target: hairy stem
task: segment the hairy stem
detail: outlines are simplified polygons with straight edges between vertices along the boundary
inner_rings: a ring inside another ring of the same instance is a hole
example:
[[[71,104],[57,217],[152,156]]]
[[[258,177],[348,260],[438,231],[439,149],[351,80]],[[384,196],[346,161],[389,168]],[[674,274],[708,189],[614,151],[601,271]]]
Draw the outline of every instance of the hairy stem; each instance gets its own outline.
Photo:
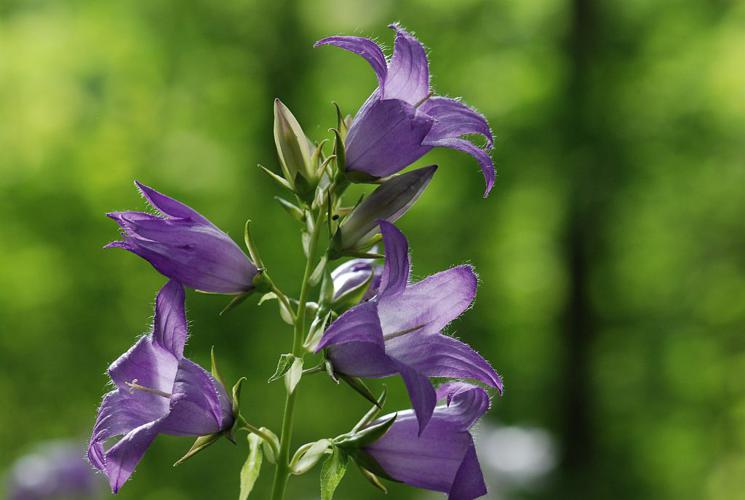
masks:
[[[305,323],[306,305],[310,288],[310,277],[315,265],[318,239],[323,212],[320,209],[311,233],[306,264],[302,281],[298,307],[296,312],[293,333],[293,341],[292,354],[298,357],[303,357],[302,345],[306,327]],[[295,401],[298,389],[297,385],[294,390],[287,394],[284,410],[279,453],[277,460],[273,485],[272,500],[282,500],[290,473],[289,464],[289,452],[292,438]]]

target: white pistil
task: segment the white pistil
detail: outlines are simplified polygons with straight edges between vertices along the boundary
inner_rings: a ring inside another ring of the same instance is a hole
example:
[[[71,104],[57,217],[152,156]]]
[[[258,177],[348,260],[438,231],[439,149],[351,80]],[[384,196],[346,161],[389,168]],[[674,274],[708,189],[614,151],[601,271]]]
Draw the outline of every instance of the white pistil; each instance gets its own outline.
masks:
[[[172,394],[155,389],[143,386],[138,384],[138,379],[134,379],[130,382],[124,382],[131,390],[130,392],[137,390],[154,394],[162,397],[168,399],[172,398]]]

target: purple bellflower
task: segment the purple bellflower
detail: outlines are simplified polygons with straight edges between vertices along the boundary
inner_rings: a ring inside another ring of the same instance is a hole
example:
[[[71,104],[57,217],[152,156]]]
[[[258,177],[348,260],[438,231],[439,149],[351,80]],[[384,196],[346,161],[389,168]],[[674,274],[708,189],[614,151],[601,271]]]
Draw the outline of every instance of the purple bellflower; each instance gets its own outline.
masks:
[[[396,23],[390,26],[397,33],[392,57],[388,61],[378,44],[367,38],[351,36],[331,36],[316,42],[315,46],[333,45],[360,55],[369,63],[377,76],[378,87],[362,106],[353,120],[346,138],[346,170],[371,178],[385,177],[401,170],[423,156],[434,147],[444,147],[468,153],[478,161],[486,181],[485,197],[489,194],[495,179],[495,168],[488,152],[493,144],[493,137],[488,123],[482,115],[458,100],[440,96],[432,96],[427,55],[421,43]],[[486,139],[486,147],[482,148],[461,137],[470,134],[480,134]]]
[[[184,305],[184,289],[178,282],[171,280],[160,291],[157,297],[152,332],[140,338],[137,343],[110,366],[108,373],[116,388],[104,396],[89,444],[88,457],[91,464],[106,475],[114,494],[126,482],[150,445],[158,434],[185,436],[204,436],[229,430],[234,424],[233,410],[224,387],[208,372],[182,355],[187,337],[187,326]],[[117,436],[123,436],[112,446],[105,450],[106,441]]]
[[[48,500],[64,498],[83,500],[101,498],[102,486],[100,479],[82,457],[82,444],[75,441],[60,441],[43,442],[30,453],[18,459],[13,465],[6,478],[8,500]]]
[[[408,244],[404,235],[393,225],[385,221],[379,221],[385,247],[385,263],[377,296],[350,309],[342,315],[327,329],[316,348],[316,352],[324,349],[336,372],[350,376],[377,378],[400,374],[406,386],[422,432],[431,417],[437,399],[430,377],[471,378],[502,390],[502,382],[499,376],[485,359],[466,344],[452,337],[441,334],[442,330],[469,307],[475,298],[478,279],[469,265],[458,266],[431,276],[417,283],[408,284],[409,272]]]
[[[437,390],[437,399],[446,401],[446,405],[435,407],[431,422],[420,435],[416,416],[413,410],[398,412],[395,421],[383,436],[362,449],[389,478],[417,487],[447,493],[449,500],[472,500],[487,494],[486,486],[469,429],[490,408],[489,396],[483,388],[461,382],[452,382],[441,385]],[[392,414],[375,421],[372,425],[388,420]]]
[[[110,243],[107,247],[123,248],[147,260],[156,270],[188,287],[206,292],[226,294],[244,294],[255,288],[253,281],[258,272],[257,268],[230,237],[193,209],[136,181],[137,187],[146,199],[162,216],[137,211],[115,212],[106,214],[118,223],[122,231],[123,240]]]

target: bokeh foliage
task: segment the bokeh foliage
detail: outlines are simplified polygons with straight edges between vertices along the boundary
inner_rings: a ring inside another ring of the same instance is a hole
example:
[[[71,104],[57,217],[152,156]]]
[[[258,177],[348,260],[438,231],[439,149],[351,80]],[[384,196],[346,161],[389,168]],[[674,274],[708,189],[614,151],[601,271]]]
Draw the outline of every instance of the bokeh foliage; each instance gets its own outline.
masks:
[[[409,0],[405,1],[255,0],[129,2],[6,0],[0,2],[0,397],[0,469],[41,439],[87,435],[106,382],[104,370],[148,325],[154,294],[165,280],[133,255],[100,249],[117,235],[114,224],[102,215],[110,210],[145,207],[131,184],[135,177],[189,203],[239,240],[244,219],[253,218],[257,239],[276,279],[291,289],[302,268],[293,225],[273,203],[275,188],[253,165],[276,166],[271,133],[272,98],[279,97],[294,111],[312,139],[320,140],[334,123],[333,100],[352,113],[376,84],[372,73],[361,60],[335,49],[312,49],[313,40],[335,33],[374,35],[390,45],[392,35],[384,26],[395,19],[416,32],[431,50],[434,87],[442,94],[460,95],[487,115],[496,133],[497,184],[489,200],[480,199],[483,180],[471,158],[451,151],[433,152],[424,161],[442,165],[428,191],[401,224],[412,244],[415,277],[468,260],[480,271],[481,287],[475,307],[450,329],[485,354],[505,377],[507,394],[495,403],[490,419],[547,427],[559,442],[562,462],[551,478],[527,496],[534,498],[734,499],[745,492],[745,20],[745,4],[737,1],[625,0]],[[228,379],[247,376],[243,414],[260,425],[279,427],[282,389],[264,383],[291,337],[271,307],[243,307],[218,319],[225,299],[189,293],[190,355],[206,366],[212,344]],[[181,439],[160,437],[120,496],[124,499],[234,498],[246,449],[222,443],[174,470],[169,466],[190,444]],[[298,443],[347,429],[367,406],[354,394],[319,377],[303,381],[296,437]],[[353,472],[338,491],[339,498],[378,498],[378,494]],[[317,498],[316,474],[290,482],[291,498]],[[407,399],[399,381],[390,381],[390,408],[403,408]],[[392,484],[389,498],[415,498],[416,491]],[[267,467],[256,496],[266,497],[271,477]]]

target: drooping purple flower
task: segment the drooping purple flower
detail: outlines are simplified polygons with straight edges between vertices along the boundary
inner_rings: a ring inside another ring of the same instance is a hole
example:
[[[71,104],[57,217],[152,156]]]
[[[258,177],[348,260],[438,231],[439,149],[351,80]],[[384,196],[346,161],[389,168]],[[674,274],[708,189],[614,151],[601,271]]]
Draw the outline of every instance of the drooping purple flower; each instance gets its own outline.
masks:
[[[110,243],[107,247],[123,248],[136,254],[151,263],[156,270],[188,287],[207,292],[227,294],[242,294],[253,289],[253,279],[259,271],[231,238],[199,213],[182,203],[136,181],[137,187],[146,199],[162,216],[137,211],[115,212],[106,214],[118,223],[122,231],[123,240]]]
[[[333,299],[337,300],[347,294],[369,282],[369,284],[361,299],[363,302],[368,300],[376,295],[381,281],[382,267],[372,259],[353,259],[344,263],[333,270],[331,274],[334,286],[334,292]]]
[[[83,458],[83,445],[74,441],[65,441],[61,440],[48,442],[38,445],[33,451],[17,460],[12,466],[6,478],[8,500],[48,500],[64,498],[87,499],[99,498],[103,488],[94,472]]]
[[[488,123],[482,115],[458,100],[440,96],[432,96],[427,56],[424,47],[417,39],[397,24],[390,26],[397,33],[392,57],[388,61],[378,44],[367,38],[351,36],[332,36],[316,42],[315,46],[333,45],[360,55],[369,63],[377,76],[378,87],[359,110],[353,121],[346,139],[346,169],[375,178],[390,175],[401,170],[423,156],[434,147],[444,147],[468,153],[478,161],[486,181],[485,197],[489,194],[495,179],[495,169],[488,152],[492,148],[493,138]],[[487,140],[483,149],[462,137],[470,134],[479,134]]]
[[[447,493],[449,500],[472,500],[487,494],[486,486],[469,429],[489,408],[489,397],[484,389],[467,383],[453,382],[441,385],[437,390],[437,400],[445,399],[446,405],[435,407],[431,422],[420,435],[415,411],[410,410],[398,412],[395,421],[381,438],[362,448],[390,478],[417,487]],[[378,420],[373,425],[391,418],[390,414]]]
[[[385,247],[385,263],[377,296],[350,309],[339,317],[325,332],[315,351],[325,350],[336,372],[352,376],[377,378],[400,374],[406,386],[422,431],[427,425],[436,403],[435,391],[429,377],[471,378],[502,390],[502,382],[499,376],[485,359],[465,343],[440,332],[470,306],[475,297],[477,285],[476,275],[469,265],[461,265],[428,277],[417,283],[408,284],[409,272],[408,244],[404,235],[392,224],[381,220],[380,225]]]
[[[89,444],[88,457],[91,464],[107,476],[112,490],[116,493],[132,473],[147,449],[158,434],[185,436],[202,436],[226,431],[232,427],[234,420],[231,403],[223,386],[208,372],[182,355],[188,334],[184,305],[184,289],[178,282],[171,280],[160,291],[157,296],[152,332],[140,338],[137,343],[110,366],[108,373],[116,388],[104,396]],[[105,442],[115,436],[123,436],[112,446],[105,450]]]

